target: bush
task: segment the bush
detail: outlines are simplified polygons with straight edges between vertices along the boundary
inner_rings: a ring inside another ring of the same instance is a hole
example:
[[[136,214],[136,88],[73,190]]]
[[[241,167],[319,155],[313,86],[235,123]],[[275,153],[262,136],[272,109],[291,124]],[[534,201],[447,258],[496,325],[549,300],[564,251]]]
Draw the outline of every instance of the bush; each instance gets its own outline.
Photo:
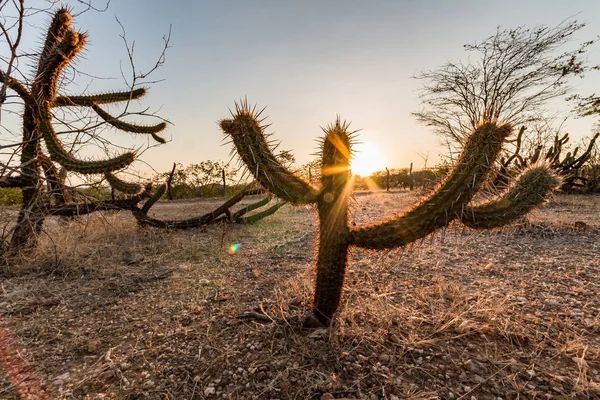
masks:
[[[9,206],[22,204],[22,193],[20,188],[0,188],[0,205]]]

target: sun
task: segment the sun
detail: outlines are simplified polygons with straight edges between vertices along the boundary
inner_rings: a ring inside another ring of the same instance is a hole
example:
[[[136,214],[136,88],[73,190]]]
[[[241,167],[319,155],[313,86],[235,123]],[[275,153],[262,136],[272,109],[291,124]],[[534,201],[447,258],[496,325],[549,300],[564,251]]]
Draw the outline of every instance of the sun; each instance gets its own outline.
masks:
[[[370,176],[373,172],[385,169],[386,165],[386,160],[378,146],[371,142],[363,142],[355,145],[353,149],[353,158],[351,161],[351,169],[354,174],[364,177]]]

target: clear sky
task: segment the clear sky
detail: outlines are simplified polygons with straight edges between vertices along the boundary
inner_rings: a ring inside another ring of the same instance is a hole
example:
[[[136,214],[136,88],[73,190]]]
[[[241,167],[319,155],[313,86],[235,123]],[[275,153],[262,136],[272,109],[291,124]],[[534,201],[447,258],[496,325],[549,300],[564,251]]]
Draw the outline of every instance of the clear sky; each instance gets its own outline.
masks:
[[[172,23],[171,48],[167,51],[166,64],[152,76],[165,81],[152,85],[148,96],[141,102],[172,122],[164,136],[171,139],[169,143],[144,154],[143,159],[159,171],[167,170],[174,161],[186,164],[209,159],[229,159],[230,146],[222,146],[223,135],[215,122],[226,116],[236,100],[246,96],[250,102],[267,107],[271,129],[282,142],[281,149],[292,149],[299,164],[309,161],[315,151],[320,128],[339,116],[352,121],[352,128],[363,130],[359,139],[381,148],[381,157],[389,167],[404,167],[413,161],[418,168],[424,163],[417,153],[430,153],[429,166],[437,161],[437,138],[425,127],[418,124],[410,113],[419,109],[417,90],[421,84],[411,77],[425,69],[433,69],[449,60],[468,60],[462,46],[494,34],[497,27],[556,25],[570,16],[589,24],[576,38],[577,43],[600,35],[600,1],[508,0],[497,1],[465,0],[363,1],[343,0],[216,0],[212,1],[154,0],[113,0],[105,13],[87,12],[75,20],[76,27],[89,33],[90,43],[77,68],[92,75],[116,78],[112,80],[94,80],[89,91],[123,88],[120,67],[128,74],[128,60],[115,16],[126,26],[128,39],[136,41],[135,61],[143,70],[153,65],[162,45],[161,39]],[[589,134],[593,119],[571,121],[567,127],[575,139]],[[585,94],[600,93],[600,72],[578,83]],[[600,64],[600,48],[595,48],[590,58]],[[92,79],[83,77],[79,88],[84,88]],[[127,144],[144,143],[141,139],[121,142]]]

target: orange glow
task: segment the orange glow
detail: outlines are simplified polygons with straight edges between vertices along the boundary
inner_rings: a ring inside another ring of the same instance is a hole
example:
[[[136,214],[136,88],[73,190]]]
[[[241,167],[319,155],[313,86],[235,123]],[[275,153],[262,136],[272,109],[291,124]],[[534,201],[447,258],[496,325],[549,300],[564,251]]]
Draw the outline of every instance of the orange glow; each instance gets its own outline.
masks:
[[[351,162],[351,168],[353,173],[361,176],[362,177],[366,177],[372,174],[373,172],[385,169],[387,161],[378,147],[371,142],[369,143],[359,143],[354,146],[354,156]]]

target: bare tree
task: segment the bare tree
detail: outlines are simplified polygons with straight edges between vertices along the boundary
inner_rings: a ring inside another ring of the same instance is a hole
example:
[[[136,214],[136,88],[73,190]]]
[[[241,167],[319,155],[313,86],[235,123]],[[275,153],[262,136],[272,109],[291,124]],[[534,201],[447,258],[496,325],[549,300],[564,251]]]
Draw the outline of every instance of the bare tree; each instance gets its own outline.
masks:
[[[481,121],[501,121],[511,123],[515,126],[539,120],[550,100],[565,96],[570,90],[568,83],[569,77],[582,76],[588,68],[584,57],[588,48],[595,40],[584,42],[572,50],[563,51],[564,46],[570,42],[574,34],[586,25],[575,21],[567,21],[555,27],[542,26],[534,28],[497,29],[496,34],[481,41],[465,45],[465,50],[471,53],[468,62],[448,62],[435,70],[426,70],[415,77],[423,82],[420,94],[422,109],[412,114],[423,124],[433,127],[444,145],[453,153],[460,149],[469,133]]]

